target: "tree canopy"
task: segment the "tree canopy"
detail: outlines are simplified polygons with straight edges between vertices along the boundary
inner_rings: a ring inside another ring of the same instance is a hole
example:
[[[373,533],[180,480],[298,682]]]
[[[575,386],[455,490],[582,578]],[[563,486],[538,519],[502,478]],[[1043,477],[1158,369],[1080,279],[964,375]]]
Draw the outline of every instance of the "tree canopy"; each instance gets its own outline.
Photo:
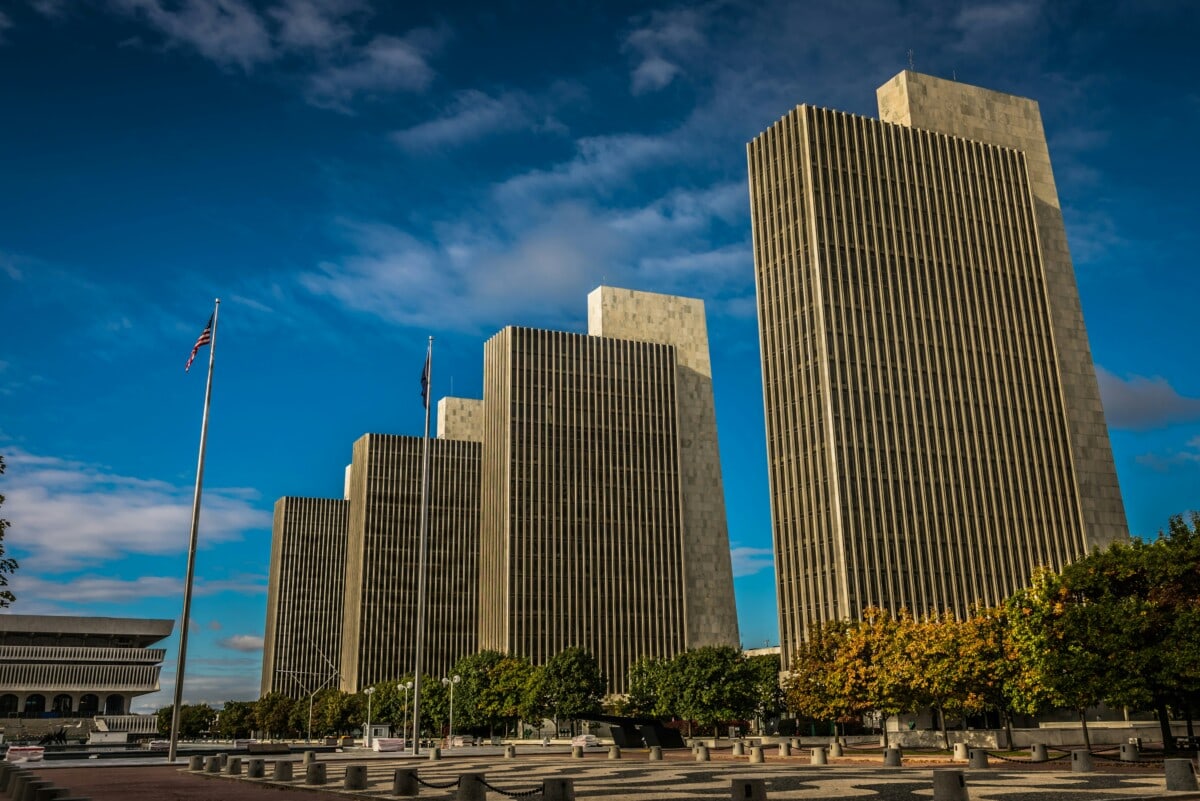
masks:
[[[18,567],[17,561],[11,557],[5,556],[4,538],[7,530],[10,526],[10,522],[0,516],[0,608],[7,608],[16,600],[14,595],[8,588],[8,575],[13,574]],[[5,472],[5,460],[0,454],[0,476]],[[0,507],[2,507],[6,497],[0,493]]]

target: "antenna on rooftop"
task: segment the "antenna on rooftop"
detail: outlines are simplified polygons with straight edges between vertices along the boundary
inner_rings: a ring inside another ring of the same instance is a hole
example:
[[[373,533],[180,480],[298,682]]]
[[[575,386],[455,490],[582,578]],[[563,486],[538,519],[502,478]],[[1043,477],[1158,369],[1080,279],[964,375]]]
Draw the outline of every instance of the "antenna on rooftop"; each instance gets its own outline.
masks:
[[[907,50],[908,68],[911,71],[915,71],[914,62],[914,52],[911,48]]]

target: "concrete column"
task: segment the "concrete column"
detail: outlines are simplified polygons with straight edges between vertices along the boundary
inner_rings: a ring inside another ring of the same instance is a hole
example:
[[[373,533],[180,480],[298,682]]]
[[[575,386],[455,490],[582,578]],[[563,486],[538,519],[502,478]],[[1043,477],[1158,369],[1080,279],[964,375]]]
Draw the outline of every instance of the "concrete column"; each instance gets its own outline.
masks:
[[[731,801],[766,801],[767,796],[764,779],[733,779],[731,783]],[[761,747],[755,747],[751,750],[761,750]]]
[[[695,761],[700,762],[706,762],[710,761],[709,751],[708,747],[704,745],[699,745],[695,751]]]
[[[1071,751],[1071,766],[1072,772],[1089,772],[1093,770],[1093,764],[1092,757],[1089,751],[1085,749],[1079,749]]]
[[[344,777],[344,789],[351,790],[366,790],[368,781],[366,765],[348,765]]]
[[[1178,758],[1164,760],[1164,771],[1166,782],[1166,790],[1171,791],[1196,791],[1198,787],[1194,768],[1190,760]]]
[[[573,780],[569,778],[548,778],[543,780],[543,784],[542,797],[543,801],[575,801],[575,796],[573,788]]]
[[[883,753],[883,766],[898,767],[902,766],[902,756],[900,748],[887,748]]]
[[[662,761],[662,750],[660,746],[652,746],[649,751],[649,761]]]
[[[484,774],[478,773],[465,773],[460,776],[458,789],[455,797],[456,801],[487,801],[487,790],[484,784]]]
[[[253,779],[262,779],[265,774],[265,761],[261,758],[250,758],[247,763],[247,777]]]
[[[933,801],[968,801],[968,793],[963,772],[959,770],[933,770]]]
[[[322,785],[326,784],[327,778],[327,764],[319,762],[313,762],[305,766],[305,785]]]
[[[957,742],[953,744],[953,760],[958,761],[966,761],[969,757],[969,751],[967,743],[963,742]]]
[[[814,747],[811,752],[810,764],[815,765],[827,765],[826,750],[822,747]]]
[[[419,793],[419,789],[417,779],[417,773],[415,770],[406,768],[396,768],[394,774],[393,787],[392,794],[404,797],[416,797]]]
[[[752,746],[749,761],[752,764],[759,764],[764,763],[764,750],[762,746]]]
[[[273,779],[276,781],[293,781],[293,762],[284,760],[275,760],[273,768]]]
[[[1048,761],[1048,756],[1046,746],[1040,743],[1031,744],[1030,751],[1031,762],[1041,762]]]
[[[969,749],[969,768],[989,768],[988,754],[985,749]]]

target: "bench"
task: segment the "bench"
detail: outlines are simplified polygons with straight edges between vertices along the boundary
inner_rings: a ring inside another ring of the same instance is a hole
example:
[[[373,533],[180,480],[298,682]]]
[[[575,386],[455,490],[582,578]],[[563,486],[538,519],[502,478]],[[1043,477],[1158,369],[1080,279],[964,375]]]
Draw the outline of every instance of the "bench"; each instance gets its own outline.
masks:
[[[268,743],[257,742],[247,744],[246,748],[249,754],[287,754],[291,752],[291,747],[286,743]]]

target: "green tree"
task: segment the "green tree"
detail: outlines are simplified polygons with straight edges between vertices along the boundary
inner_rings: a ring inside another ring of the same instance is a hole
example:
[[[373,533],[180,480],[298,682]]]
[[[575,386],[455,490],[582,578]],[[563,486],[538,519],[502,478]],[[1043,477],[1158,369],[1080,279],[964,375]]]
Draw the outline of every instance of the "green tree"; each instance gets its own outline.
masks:
[[[356,695],[347,693],[335,688],[328,688],[319,692],[314,700],[313,721],[313,736],[336,736],[349,734],[361,721],[365,713],[365,695]]]
[[[781,660],[778,655],[765,654],[747,657],[746,661],[753,678],[754,711],[760,720],[765,722],[767,718],[779,715],[784,709],[783,691],[780,680]]]
[[[643,657],[630,666],[627,679],[628,683],[628,692],[626,702],[626,708],[629,713],[636,716],[673,716],[673,711],[661,712],[660,697],[669,667],[669,660]]]
[[[216,710],[206,704],[183,704],[180,709],[178,736],[183,739],[195,739],[211,731],[217,714]],[[169,735],[171,729],[173,706],[167,706],[159,709],[156,714],[159,734]]]
[[[506,727],[515,726],[524,715],[524,707],[534,672],[533,666],[526,659],[510,656],[506,656],[491,667],[488,674],[488,683],[479,696],[479,703],[490,720],[498,721]]]
[[[17,560],[5,555],[4,536],[10,525],[9,521],[0,516],[0,588],[6,588],[8,584],[8,575],[14,573],[18,566]],[[16,600],[14,595],[9,589],[0,589],[0,608],[7,608]],[[5,472],[5,465],[4,458],[0,454],[0,476]],[[6,497],[0,493],[0,507],[2,507]]]
[[[660,698],[673,707],[674,713],[683,719],[716,730],[717,724],[729,721],[746,720],[753,716],[757,705],[756,690],[756,675],[739,649],[727,646],[709,646],[681,653],[672,659],[667,671],[667,689]]]
[[[219,713],[216,720],[216,729],[218,736],[224,739],[249,738],[255,728],[255,703],[244,701],[227,701]]]
[[[301,705],[282,693],[270,693],[261,697],[254,705],[254,719],[257,729],[264,733],[269,737],[279,737],[297,732],[304,729],[294,727],[291,723],[292,714],[295,708],[302,706],[307,714],[307,701]]]
[[[530,685],[531,698],[527,700],[526,706],[540,707],[550,710],[557,726],[561,719],[571,719],[574,733],[574,721],[581,716],[598,712],[606,689],[606,682],[594,657],[583,648],[573,647],[561,651],[536,670]]]
[[[505,659],[504,654],[494,650],[485,650],[461,658],[451,669],[450,676],[459,676],[461,680],[454,688],[454,707],[455,729],[459,731],[473,730],[482,733],[492,734],[497,726],[503,723],[498,697],[488,691],[493,685],[495,668]]]

